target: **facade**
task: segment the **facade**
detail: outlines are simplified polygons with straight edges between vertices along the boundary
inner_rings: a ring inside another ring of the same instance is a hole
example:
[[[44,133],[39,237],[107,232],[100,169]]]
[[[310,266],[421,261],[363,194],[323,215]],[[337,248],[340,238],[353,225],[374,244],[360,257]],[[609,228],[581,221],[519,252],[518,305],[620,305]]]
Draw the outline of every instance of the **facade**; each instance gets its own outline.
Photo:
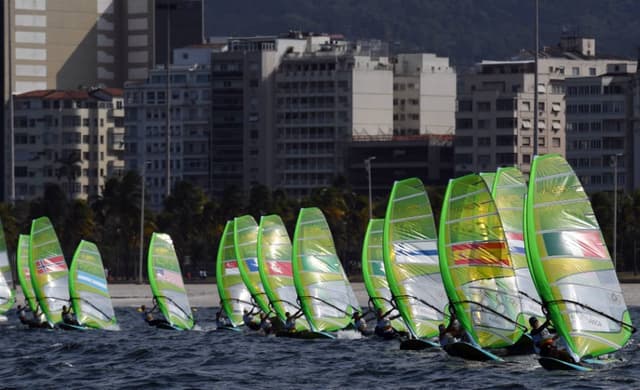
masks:
[[[170,129],[170,142],[171,147],[169,152],[171,187],[177,182],[184,180],[202,188],[207,194],[212,192],[209,158],[212,145],[211,130],[211,67],[206,64],[176,65],[171,67],[169,73],[171,81],[168,92],[167,79],[167,70],[161,67],[150,70],[149,80],[141,83],[128,82],[125,87],[126,117],[126,169],[136,170],[145,176],[145,189],[148,193],[149,207],[157,210],[161,209],[167,189],[166,175],[167,145],[166,128]],[[179,53],[188,53],[187,58],[202,58],[201,51],[211,52],[211,48],[199,48],[191,50],[184,50]],[[170,96],[170,103],[167,105],[167,96]],[[169,119],[166,112],[170,112]]]
[[[630,174],[633,170],[631,160],[633,155],[632,142],[626,142],[633,139],[632,78],[634,73],[627,73],[628,69],[623,65],[612,65],[609,72],[599,76],[573,78],[566,80],[567,154],[568,161],[575,170],[588,193],[614,190],[614,169],[618,176],[616,185],[619,189],[630,190],[634,184]],[[614,73],[614,68],[619,70]]]
[[[64,191],[73,199],[84,199],[101,194],[107,178],[121,173],[124,168],[123,154],[124,150],[124,107],[121,89],[106,88],[85,90],[38,90],[17,95],[14,100],[15,108],[15,165],[16,199],[29,200],[42,196],[46,183],[59,183]]]
[[[94,86],[122,87],[126,80],[144,80],[153,58],[153,0],[8,0],[2,2],[3,38],[3,106],[1,122],[3,126],[2,147],[5,151],[9,148],[10,108],[11,95],[35,90],[88,88]],[[4,153],[5,158],[0,161],[3,181],[1,194],[6,199],[10,197],[11,191],[8,172],[10,153]]]
[[[393,101],[394,109],[394,135],[422,135],[426,134],[453,135],[455,127],[456,85],[456,74],[454,69],[450,66],[448,58],[438,57],[433,54],[418,53],[414,54],[399,54],[394,60],[394,97]]]
[[[155,0],[154,37],[155,37],[154,52],[154,65],[166,65],[168,59],[167,53],[173,53],[175,49],[197,44],[204,43],[204,0]]]
[[[515,165],[528,175],[533,152],[533,142],[538,142],[538,154],[553,153],[565,154],[566,147],[565,132],[565,79],[585,75],[598,75],[606,73],[610,64],[634,66],[634,62],[612,58],[595,57],[595,39],[568,37],[563,39],[558,47],[545,49],[540,55],[538,85],[534,86],[534,62],[528,53],[522,53],[519,60],[501,61],[484,61],[478,65],[473,73],[462,75],[458,96],[458,104],[456,116],[455,169],[457,175],[472,172],[494,170],[501,166]],[[538,110],[538,134],[533,134],[534,109]],[[539,101],[538,107],[533,107],[535,87],[538,91]]]
[[[349,183],[355,192],[363,194],[368,193],[368,176],[364,160],[370,157],[376,157],[371,162],[371,185],[373,198],[384,198],[389,196],[389,192],[394,182],[411,177],[419,177],[425,185],[436,186],[445,186],[453,175],[453,135],[417,135],[415,136],[355,136],[347,147],[347,155],[345,172]]]

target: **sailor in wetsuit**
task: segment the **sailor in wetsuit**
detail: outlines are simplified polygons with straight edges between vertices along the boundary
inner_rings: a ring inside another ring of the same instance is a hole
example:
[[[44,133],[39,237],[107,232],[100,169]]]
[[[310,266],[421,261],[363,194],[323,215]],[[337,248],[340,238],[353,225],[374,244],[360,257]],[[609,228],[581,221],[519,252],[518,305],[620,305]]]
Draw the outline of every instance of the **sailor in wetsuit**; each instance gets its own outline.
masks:
[[[62,307],[62,317],[63,323],[71,325],[79,325],[79,324],[72,311],[72,310],[71,306],[67,307],[68,306],[64,305]]]
[[[302,314],[302,309],[301,309],[292,315],[288,312],[285,313],[285,318],[284,331],[292,333],[292,332],[296,332],[296,319],[300,317],[303,313]]]
[[[560,336],[550,334],[555,331],[549,329],[550,321],[548,320],[541,325],[539,324],[539,320],[535,317],[531,317],[529,321],[531,328],[530,335],[532,338],[535,352],[541,356],[546,357],[550,357],[572,363],[577,363],[566,350],[558,347],[557,341]]]
[[[352,316],[354,322],[353,323],[355,329],[359,331],[362,335],[369,336],[373,334],[372,330],[367,329],[367,324],[365,319],[361,316],[360,312],[356,311]]]
[[[141,305],[138,311],[140,311],[143,319],[148,325],[152,326],[156,326],[163,325],[170,326],[169,322],[164,319],[154,319],[153,313],[157,308],[157,303],[154,297],[153,303],[154,301],[154,306],[148,311],[145,305]]]
[[[261,313],[260,316],[260,330],[266,335],[270,334],[272,330],[272,324],[267,313]]]
[[[260,323],[255,322],[254,320],[254,316],[253,309],[249,311],[245,308],[243,311],[243,322],[245,326],[252,330],[259,330],[260,328]]]
[[[222,328],[226,327],[231,326],[231,324],[229,320],[224,314],[222,309],[220,309],[216,314],[216,324],[217,328]]]
[[[388,338],[396,334],[391,325],[390,319],[385,318],[395,309],[391,309],[384,314],[381,308],[376,309],[376,321],[377,319],[376,325],[374,329],[375,334],[380,337]]]

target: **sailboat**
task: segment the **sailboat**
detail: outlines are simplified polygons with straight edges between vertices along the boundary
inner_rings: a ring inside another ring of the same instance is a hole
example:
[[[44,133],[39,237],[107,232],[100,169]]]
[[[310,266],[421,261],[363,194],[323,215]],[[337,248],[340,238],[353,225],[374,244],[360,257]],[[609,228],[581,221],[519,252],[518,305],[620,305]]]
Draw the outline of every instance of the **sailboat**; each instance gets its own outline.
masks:
[[[69,304],[70,299],[68,285],[69,277],[68,268],[58,239],[50,220],[46,217],[41,217],[32,221],[30,234],[29,253],[29,271],[34,291],[40,308],[45,315],[49,326],[53,327],[62,323],[62,307]]]
[[[470,174],[462,177],[450,180],[443,203],[441,216],[439,241],[440,267],[446,291],[457,319],[468,336],[468,340],[449,344],[444,348],[449,354],[473,360],[501,360],[498,356],[486,350],[512,346],[519,340],[526,330],[525,319],[518,315],[522,312],[514,266],[509,254],[508,244],[495,203],[485,182],[478,174]]]
[[[502,167],[497,170],[491,192],[497,208],[509,246],[510,256],[516,272],[516,279],[521,302],[522,314],[525,318],[536,317],[543,322],[545,317],[542,311],[542,302],[535,287],[527,261],[523,235],[524,213],[524,201],[527,190],[525,178],[517,167]]]
[[[258,225],[252,216],[247,215],[234,218],[234,237],[236,256],[241,277],[250,293],[253,300],[262,312],[267,314],[271,312],[268,299],[263,287],[259,272],[257,257],[257,249]]]
[[[529,263],[535,285],[553,325],[566,344],[567,351],[576,362],[572,363],[548,357],[541,357],[540,364],[547,369],[566,369],[585,370],[584,363],[594,363],[593,359],[619,350],[625,345],[635,330],[618,281],[613,264],[589,200],[576,174],[564,158],[555,154],[535,157],[532,165],[525,209],[525,240]]]
[[[219,295],[221,308],[228,320],[230,326],[224,326],[223,329],[238,330],[243,324],[243,314],[244,310],[250,311],[254,307],[251,296],[241,277],[235,250],[234,237],[234,220],[229,220],[226,224],[220,240],[217,256],[216,271],[216,282]]]
[[[8,319],[4,315],[13,305],[15,301],[15,294],[13,290],[13,282],[5,238],[4,229],[0,219],[0,323],[5,321]]]
[[[400,316],[397,310],[394,306],[385,271],[383,253],[383,237],[384,219],[370,219],[365,235],[362,252],[362,267],[363,279],[369,298],[369,302],[373,305],[374,311],[381,311],[388,314],[391,318]],[[401,332],[406,333],[407,329],[401,318],[396,318],[391,320],[391,325],[395,332]]]
[[[437,234],[432,209],[423,184],[417,177],[394,182],[387,208],[383,231],[383,256],[386,275],[395,305],[399,311],[411,336],[401,344],[401,349],[422,349],[439,345],[433,338],[438,337],[440,324],[447,324],[449,320],[447,296],[442,282],[437,247]]]
[[[81,240],[75,252],[69,272],[69,286],[72,303],[78,324],[91,328],[110,330],[120,330],[115,314],[108,288],[101,256],[95,244],[89,241]]]
[[[151,239],[148,254],[148,278],[154,298],[160,310],[169,324],[168,329],[181,330],[190,330],[194,327],[195,322],[184,285],[180,266],[171,237],[167,234],[153,232]]]
[[[335,338],[334,332],[347,328],[351,323],[352,315],[361,310],[352,288],[338,257],[331,232],[327,222],[321,210],[317,208],[302,208],[299,213],[293,240],[292,268],[296,290],[304,313],[310,326],[311,331],[320,337]]]
[[[257,255],[259,272],[263,287],[272,307],[282,323],[286,323],[286,314],[295,315],[300,309],[294,284],[292,266],[292,245],[286,228],[279,215],[268,215],[261,217],[259,226],[257,242]],[[297,336],[309,330],[309,325],[304,316],[296,320],[295,332],[281,332],[275,334],[282,336],[289,336],[293,333]]]
[[[16,264],[18,279],[19,283],[26,301],[31,311],[35,313],[38,309],[39,305],[35,294],[30,274],[29,263],[29,243],[30,239],[29,235],[20,234],[18,240],[16,260],[17,266]]]

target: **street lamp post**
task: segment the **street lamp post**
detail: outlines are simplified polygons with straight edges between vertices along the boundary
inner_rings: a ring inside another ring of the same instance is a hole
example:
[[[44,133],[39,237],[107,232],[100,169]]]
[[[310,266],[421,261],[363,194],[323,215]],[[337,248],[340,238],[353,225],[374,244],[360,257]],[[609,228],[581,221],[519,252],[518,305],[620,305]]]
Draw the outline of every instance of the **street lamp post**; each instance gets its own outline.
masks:
[[[366,171],[367,169],[368,175],[368,183],[369,205],[369,217],[370,221],[373,217],[372,212],[372,193],[371,172],[371,161],[376,159],[376,157],[374,156],[370,156],[364,160],[365,166]]]
[[[623,156],[622,152],[611,156],[611,164],[613,165],[614,173],[613,182],[614,180],[614,203],[613,226],[613,257],[614,271],[617,271],[617,205],[618,191],[617,186],[618,182],[617,175],[618,161],[618,157]]]
[[[147,161],[145,161],[142,168],[141,177],[141,196],[140,219],[140,239],[139,260],[138,281],[139,285],[143,283],[143,271],[144,243],[144,214],[145,192],[145,187],[146,173]]]

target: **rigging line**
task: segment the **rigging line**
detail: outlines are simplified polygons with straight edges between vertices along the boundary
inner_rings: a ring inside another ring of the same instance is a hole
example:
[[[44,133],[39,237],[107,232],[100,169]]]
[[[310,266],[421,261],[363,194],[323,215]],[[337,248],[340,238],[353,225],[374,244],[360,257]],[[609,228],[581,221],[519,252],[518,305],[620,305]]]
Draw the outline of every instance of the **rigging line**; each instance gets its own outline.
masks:
[[[73,302],[73,300],[79,300],[84,302],[88,304],[101,314],[108,320],[110,321],[114,319],[114,318],[110,316],[105,313],[99,308],[89,301],[84,298],[80,297],[72,297],[70,298]]]
[[[534,302],[541,306],[543,306],[543,303],[537,299],[536,299],[525,292],[521,290],[518,290],[518,293],[524,296]]]
[[[341,312],[346,315],[350,316],[351,314],[333,304],[323,299],[317,297],[311,296],[301,296],[298,298],[309,298],[314,299],[327,305]],[[359,311],[356,307],[355,309],[352,305],[348,305],[350,306],[358,311]]]
[[[296,304],[287,300],[281,299],[276,300],[270,301],[270,306],[275,309],[273,306],[273,303],[282,302],[286,303],[290,305],[299,309]]]
[[[610,315],[579,302],[571,300],[565,299],[557,299],[559,300],[554,300],[543,303],[543,307],[546,309],[549,304],[566,303],[570,303],[579,306],[604,317],[614,322],[619,324],[624,327],[627,327],[634,334],[637,330],[633,325],[613,317]]]
[[[246,304],[250,305],[254,307],[258,307],[255,304],[255,303],[243,300],[236,298],[230,298],[226,299],[221,299],[221,301],[222,303],[227,302],[237,302]]]
[[[409,298],[414,299],[423,304],[431,308],[436,311],[445,316],[448,316],[445,312],[420,298],[410,295],[397,295],[393,297],[394,299],[401,298]]]
[[[155,296],[154,294],[154,298],[164,298],[170,301],[171,302],[183,312],[190,320],[195,322],[195,320],[192,313],[188,313],[176,302],[170,297],[166,296]]]
[[[523,325],[503,314],[485,305],[478,302],[466,300],[461,300],[463,301],[453,301],[450,303],[455,304],[466,303],[470,304],[474,304],[502,318],[515,325],[525,332],[528,332],[528,328],[527,327]]]

